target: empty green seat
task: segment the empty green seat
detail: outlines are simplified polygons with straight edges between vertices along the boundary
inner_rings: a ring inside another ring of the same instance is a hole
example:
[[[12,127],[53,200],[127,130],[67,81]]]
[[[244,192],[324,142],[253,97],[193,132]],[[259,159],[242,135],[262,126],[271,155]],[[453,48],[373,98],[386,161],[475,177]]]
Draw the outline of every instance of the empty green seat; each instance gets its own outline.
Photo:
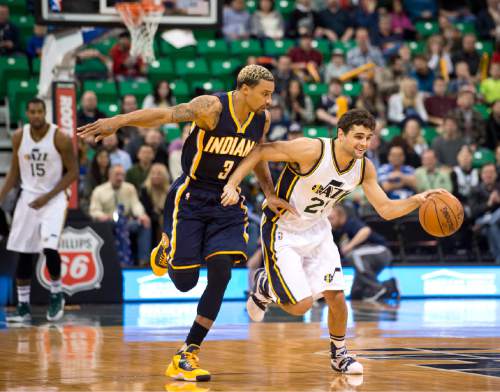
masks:
[[[437,22],[435,21],[420,21],[416,23],[415,27],[418,34],[423,37],[428,37],[439,33],[439,26]]]
[[[148,67],[148,80],[154,85],[163,80],[170,81],[175,75],[174,67],[171,58],[159,58],[152,62]]]
[[[84,82],[83,87],[83,91],[94,91],[98,97],[98,101],[117,101],[119,97],[115,82],[111,82],[98,80],[89,80]]]
[[[258,7],[258,0],[246,0],[245,2],[245,6],[246,10],[250,13],[252,13],[256,11]]]
[[[362,84],[358,82],[345,82],[343,86],[343,91],[345,95],[352,97],[358,97],[361,92],[362,88]]]
[[[493,42],[491,41],[478,41],[475,43],[475,47],[477,51],[481,54],[484,53],[488,53],[490,56],[493,52]]]
[[[346,42],[340,41],[336,41],[333,45],[333,49],[340,49],[344,51],[344,53],[346,53],[357,46],[356,41],[352,40]]]
[[[475,27],[474,22],[460,22],[453,25],[460,31],[462,35],[465,34],[470,34],[468,33],[476,34],[476,30]]]
[[[14,79],[21,80],[25,80],[29,79],[30,74],[29,69],[27,58],[24,56],[10,56],[8,57],[0,57],[0,97],[4,97],[6,95],[7,87],[7,82]]]
[[[116,44],[118,38],[114,37],[109,37],[97,42],[92,44],[88,47],[96,49],[101,53],[105,55],[108,55],[112,47]]]
[[[401,130],[399,126],[389,126],[384,128],[383,128],[380,133],[381,138],[385,141],[389,142],[395,137],[400,135],[401,134]]]
[[[271,56],[276,57],[287,54],[290,49],[294,46],[294,41],[290,39],[278,40],[266,39],[264,42],[264,52],[266,56]]]
[[[108,72],[108,68],[100,59],[96,58],[90,58],[92,59],[87,59],[77,62],[75,67],[75,71],[77,75],[101,75],[103,78]]]
[[[175,97],[178,104],[181,103],[186,102],[188,101],[190,96],[188,84],[183,80],[175,80],[174,82],[170,83],[170,87],[172,90],[172,92]]]
[[[116,115],[120,113],[120,107],[118,103],[119,102],[103,102],[99,101],[98,105],[98,109],[104,113],[107,117],[111,117]]]
[[[191,91],[194,95],[196,89],[203,89],[205,92],[210,93],[218,92],[223,91],[225,90],[225,86],[223,82],[219,80],[215,79],[210,79],[212,80],[197,80],[192,82],[191,85]]]
[[[157,57],[164,56],[168,57],[172,59],[192,59],[196,57],[196,46],[188,46],[181,48],[176,48],[168,43],[164,40],[160,38],[159,45],[160,53],[156,52]]]
[[[262,53],[262,48],[259,41],[255,39],[250,39],[248,40],[235,40],[231,42],[230,46],[230,50],[232,55],[245,57],[252,56],[260,56]]]
[[[324,83],[306,83],[304,86],[304,92],[305,94],[310,96],[313,101],[316,99],[317,100],[322,96],[320,95],[326,94],[328,91],[328,85]]]
[[[166,126],[162,126],[161,130],[164,134],[166,143],[169,143],[181,137],[181,131],[182,133],[180,126],[177,124],[169,124]]]
[[[295,7],[295,1],[291,0],[279,0],[275,2],[275,9],[282,14],[284,18],[288,18],[288,17],[293,11]]]
[[[142,102],[146,96],[152,92],[152,84],[148,81],[120,81],[119,84],[119,92],[122,97],[125,95],[130,94],[135,96],[139,105],[142,105]]]
[[[210,74],[207,63],[205,59],[198,58],[189,60],[185,59],[175,60],[175,68],[177,76],[190,78],[195,79],[200,79],[209,78]]]
[[[321,53],[325,62],[328,62],[331,55],[330,42],[326,39],[316,39],[312,41],[312,47],[317,50]]]
[[[421,134],[429,146],[432,145],[433,140],[439,135],[435,127],[434,127],[426,126],[428,127],[423,127],[421,130]]]
[[[224,58],[229,53],[228,46],[225,40],[221,39],[204,39],[198,41],[197,48],[198,54],[208,59],[217,58]]]
[[[315,138],[318,137],[322,137],[326,138],[330,137],[330,132],[327,126],[305,126],[303,130],[304,132],[304,136],[309,137]]]
[[[21,38],[21,42],[24,38],[32,36],[33,34],[33,28],[35,23],[34,18],[30,15],[15,15],[10,18],[10,21],[18,27],[20,34]]]
[[[215,39],[217,34],[217,30],[215,29],[198,29],[193,31],[194,35],[197,40],[208,39]]]
[[[409,47],[412,55],[421,54],[425,53],[426,49],[426,43],[423,41],[410,41],[408,44]]]
[[[482,167],[483,166],[488,163],[495,163],[495,156],[494,152],[489,149],[485,148],[481,148],[474,152],[473,157],[473,167],[478,168]]]
[[[35,58],[32,60],[31,67],[31,74],[37,78],[39,77],[41,66],[41,59],[39,58]]]
[[[36,80],[9,80],[7,84],[7,94],[9,102],[9,108],[11,119],[14,122],[18,120],[20,115],[26,109],[24,103],[37,96],[38,90],[37,84],[38,84]]]
[[[15,16],[16,15],[24,15],[27,13],[26,6],[26,0],[0,0],[0,4],[3,5],[7,5],[9,8],[10,13],[11,17]]]
[[[226,89],[231,89],[235,88],[235,79],[237,70],[242,66],[241,60],[233,58],[230,58],[225,60],[218,59],[210,61],[210,70],[212,75],[216,75],[224,84]]]

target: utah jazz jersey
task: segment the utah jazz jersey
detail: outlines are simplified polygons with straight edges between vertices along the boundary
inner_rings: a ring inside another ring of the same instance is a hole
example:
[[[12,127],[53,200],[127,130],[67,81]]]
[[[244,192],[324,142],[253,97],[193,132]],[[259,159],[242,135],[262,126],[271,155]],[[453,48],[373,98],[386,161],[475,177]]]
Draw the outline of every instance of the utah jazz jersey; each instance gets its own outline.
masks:
[[[221,102],[222,108],[218,123],[214,130],[203,130],[194,123],[191,132],[184,144],[182,155],[182,167],[184,174],[191,178],[191,183],[205,184],[222,188],[226,184],[227,180],[242,159],[249,154],[252,149],[262,139],[265,123],[265,113],[259,114],[251,112],[245,122],[240,125],[236,117],[233,102],[232,92],[215,94]]]
[[[363,181],[365,166],[365,158],[352,160],[345,169],[340,170],[335,156],[333,139],[320,138],[322,145],[321,157],[316,164],[308,173],[300,174],[289,164],[282,171],[276,186],[276,192],[279,197],[288,201],[299,213],[298,217],[286,212],[282,217],[275,216],[269,209],[265,208],[267,218],[277,222],[278,226],[293,231],[309,229],[316,223],[329,215],[333,206],[339,202]]]

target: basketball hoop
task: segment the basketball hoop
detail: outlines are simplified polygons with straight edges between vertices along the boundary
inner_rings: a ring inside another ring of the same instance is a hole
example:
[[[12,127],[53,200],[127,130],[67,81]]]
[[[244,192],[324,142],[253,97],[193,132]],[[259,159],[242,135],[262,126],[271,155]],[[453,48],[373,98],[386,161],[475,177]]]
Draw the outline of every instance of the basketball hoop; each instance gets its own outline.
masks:
[[[115,7],[129,31],[131,35],[131,42],[130,55],[134,57],[141,56],[146,63],[152,63],[155,59],[153,44],[155,34],[164,11],[164,7],[153,0],[143,0],[140,2],[118,2]]]

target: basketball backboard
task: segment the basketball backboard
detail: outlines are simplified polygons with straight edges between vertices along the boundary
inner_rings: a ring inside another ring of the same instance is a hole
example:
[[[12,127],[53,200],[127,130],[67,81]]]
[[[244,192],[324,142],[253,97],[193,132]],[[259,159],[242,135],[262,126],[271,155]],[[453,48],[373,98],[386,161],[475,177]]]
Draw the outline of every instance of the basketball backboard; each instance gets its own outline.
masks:
[[[116,3],[123,0],[87,0],[83,1],[73,0],[40,0],[35,2],[37,22],[41,24],[76,26],[90,26],[117,27],[122,26],[121,19],[115,8]],[[154,0],[164,5],[165,11],[160,22],[160,29],[179,27],[216,27],[220,20],[222,0]]]

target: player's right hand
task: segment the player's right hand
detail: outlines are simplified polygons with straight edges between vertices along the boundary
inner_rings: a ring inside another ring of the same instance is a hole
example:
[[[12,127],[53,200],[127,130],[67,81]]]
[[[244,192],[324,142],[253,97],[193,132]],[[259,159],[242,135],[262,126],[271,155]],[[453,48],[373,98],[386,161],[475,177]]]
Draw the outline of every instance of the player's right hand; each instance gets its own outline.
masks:
[[[239,201],[240,195],[237,187],[229,183],[224,186],[223,192],[221,198],[221,203],[224,207],[235,204]]]
[[[82,126],[77,129],[77,133],[79,137],[84,138],[90,136],[95,136],[95,141],[97,142],[115,133],[121,126],[121,125],[116,115],[115,117],[100,119],[92,123]]]
[[[428,199],[437,194],[442,194],[449,193],[448,191],[442,188],[439,188],[435,189],[431,189],[417,194],[413,196],[417,202],[421,205]]]

